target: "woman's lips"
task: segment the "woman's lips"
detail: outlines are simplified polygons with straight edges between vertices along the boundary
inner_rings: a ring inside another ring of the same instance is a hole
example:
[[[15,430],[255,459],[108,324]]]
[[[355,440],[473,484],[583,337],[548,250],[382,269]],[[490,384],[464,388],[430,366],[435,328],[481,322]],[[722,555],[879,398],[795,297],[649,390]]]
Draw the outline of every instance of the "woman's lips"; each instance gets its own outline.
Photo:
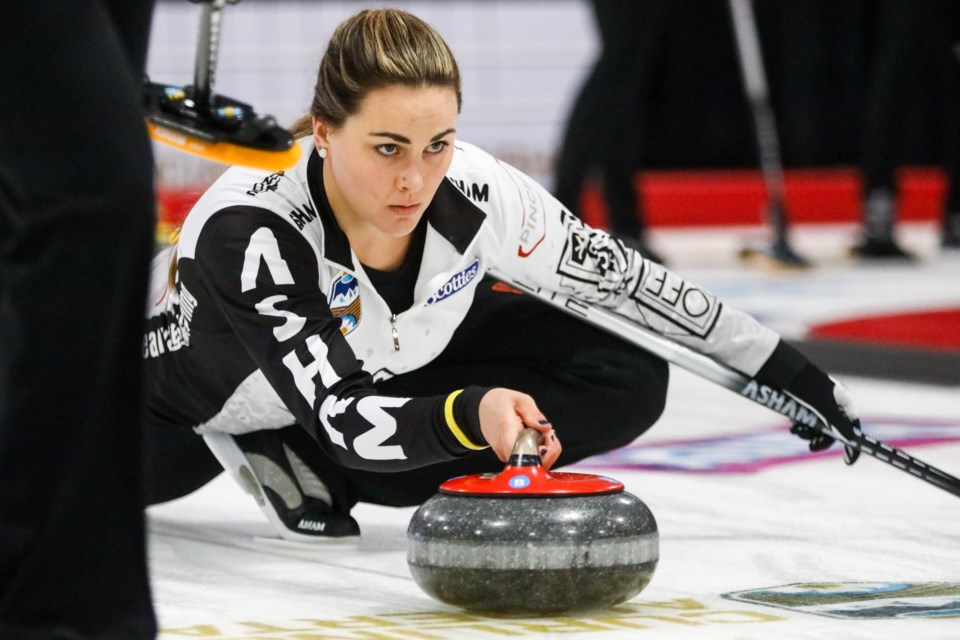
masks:
[[[419,203],[415,204],[407,205],[390,205],[391,210],[403,214],[411,214],[415,212],[420,207]]]

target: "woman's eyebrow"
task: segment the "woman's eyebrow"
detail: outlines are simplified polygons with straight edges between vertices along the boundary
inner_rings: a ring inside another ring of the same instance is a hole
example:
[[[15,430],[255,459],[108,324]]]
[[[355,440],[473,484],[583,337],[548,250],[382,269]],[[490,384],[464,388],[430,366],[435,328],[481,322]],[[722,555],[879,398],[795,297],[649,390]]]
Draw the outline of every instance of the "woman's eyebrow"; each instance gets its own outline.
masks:
[[[410,144],[411,142],[407,137],[397,134],[389,132],[372,132],[368,135],[380,137],[386,137],[395,141],[396,142],[404,144]],[[453,127],[435,135],[431,140],[431,142],[435,142],[447,135],[451,133],[457,133]]]
[[[431,140],[431,142],[435,142],[439,140],[447,135],[452,133],[456,133],[456,130],[454,128],[450,128],[434,136]]]

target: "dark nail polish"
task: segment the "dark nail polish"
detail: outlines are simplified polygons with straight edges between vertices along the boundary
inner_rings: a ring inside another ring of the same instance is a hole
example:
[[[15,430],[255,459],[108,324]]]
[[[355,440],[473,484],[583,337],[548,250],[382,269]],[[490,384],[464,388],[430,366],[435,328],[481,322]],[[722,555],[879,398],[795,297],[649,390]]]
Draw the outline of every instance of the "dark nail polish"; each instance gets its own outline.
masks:
[[[539,420],[539,424],[544,425],[550,424],[550,421],[545,418]]]
[[[541,448],[539,452],[541,457],[544,457],[547,453],[547,449],[545,448]]]
[[[551,434],[550,437],[551,441],[556,441],[556,437],[555,434]]]

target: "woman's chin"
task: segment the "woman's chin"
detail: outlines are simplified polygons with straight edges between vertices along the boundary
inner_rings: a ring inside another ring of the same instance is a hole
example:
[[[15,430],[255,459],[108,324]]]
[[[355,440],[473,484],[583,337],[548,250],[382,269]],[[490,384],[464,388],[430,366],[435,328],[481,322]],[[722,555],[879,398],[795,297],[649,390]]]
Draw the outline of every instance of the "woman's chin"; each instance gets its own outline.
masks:
[[[394,216],[394,218],[385,224],[378,225],[379,230],[387,236],[397,238],[407,236],[413,232],[420,220],[421,216],[419,212],[412,215],[406,215]]]

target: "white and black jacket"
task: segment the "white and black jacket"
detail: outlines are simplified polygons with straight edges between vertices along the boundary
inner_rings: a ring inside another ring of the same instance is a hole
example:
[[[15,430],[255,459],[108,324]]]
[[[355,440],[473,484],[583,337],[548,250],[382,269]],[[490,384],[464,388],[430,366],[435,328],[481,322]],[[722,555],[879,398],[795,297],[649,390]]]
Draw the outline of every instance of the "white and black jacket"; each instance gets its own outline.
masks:
[[[200,198],[186,219],[175,247],[178,272],[176,291],[165,288],[168,255],[157,256],[144,345],[149,380],[148,415],[154,424],[236,433],[301,423],[318,441],[326,453],[346,466],[386,471],[407,469],[452,458],[484,445],[476,413],[483,390],[474,387],[449,396],[406,399],[377,395],[373,380],[416,370],[441,353],[470,307],[476,287],[487,270],[492,268],[530,285],[571,295],[589,304],[603,306],[661,334],[711,356],[747,374],[755,375],[777,346],[779,336],[678,275],[644,258],[604,232],[585,226],[535,181],[476,147],[458,140],[449,172],[425,213],[428,225],[413,307],[394,316],[370,282],[331,213],[322,185],[322,161],[306,137],[303,157],[293,169],[279,173],[232,167]]]

